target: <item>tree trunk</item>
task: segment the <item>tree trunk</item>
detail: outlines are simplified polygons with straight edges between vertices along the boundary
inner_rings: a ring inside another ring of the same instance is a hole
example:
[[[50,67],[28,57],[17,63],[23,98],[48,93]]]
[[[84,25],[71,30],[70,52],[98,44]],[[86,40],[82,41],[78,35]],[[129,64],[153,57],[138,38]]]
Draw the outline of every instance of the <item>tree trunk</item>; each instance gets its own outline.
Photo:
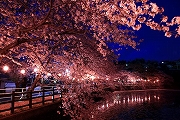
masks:
[[[39,81],[40,81],[41,76],[42,75],[38,74],[35,79],[31,86],[28,88],[27,92],[27,96],[29,99],[29,92],[32,90],[33,93],[34,89]]]

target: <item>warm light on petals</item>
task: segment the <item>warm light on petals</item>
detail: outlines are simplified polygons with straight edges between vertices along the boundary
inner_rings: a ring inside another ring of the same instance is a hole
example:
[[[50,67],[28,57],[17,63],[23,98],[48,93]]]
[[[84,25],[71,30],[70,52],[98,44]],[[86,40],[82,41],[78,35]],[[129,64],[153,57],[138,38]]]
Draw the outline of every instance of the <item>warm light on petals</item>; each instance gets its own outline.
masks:
[[[165,35],[167,37],[171,37],[173,35],[169,32],[166,32]]]
[[[60,72],[58,75],[59,77],[62,76]]]
[[[180,36],[180,24],[177,29],[177,32]]]
[[[163,16],[161,23],[162,22],[167,22],[168,18],[167,16]]]
[[[174,17],[171,22],[173,23],[171,24],[178,24],[179,26],[180,22],[180,16],[176,16],[178,17]]]
[[[159,7],[155,4],[157,3],[150,3],[151,7],[151,11],[157,13],[159,9]]]

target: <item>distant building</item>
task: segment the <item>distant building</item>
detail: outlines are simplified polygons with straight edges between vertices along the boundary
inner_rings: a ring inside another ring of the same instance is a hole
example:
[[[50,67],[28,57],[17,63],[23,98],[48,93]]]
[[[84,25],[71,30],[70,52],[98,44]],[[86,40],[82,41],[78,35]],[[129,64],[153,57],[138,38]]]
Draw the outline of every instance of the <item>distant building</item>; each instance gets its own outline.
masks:
[[[8,80],[8,76],[0,73],[0,89],[4,89],[5,88],[5,84]]]
[[[11,81],[7,75],[3,74],[0,73],[0,89],[13,88],[15,88],[16,87],[14,82]],[[1,92],[1,91],[0,90],[0,92]]]
[[[180,61],[177,61],[176,64],[176,69],[179,70],[180,70]]]

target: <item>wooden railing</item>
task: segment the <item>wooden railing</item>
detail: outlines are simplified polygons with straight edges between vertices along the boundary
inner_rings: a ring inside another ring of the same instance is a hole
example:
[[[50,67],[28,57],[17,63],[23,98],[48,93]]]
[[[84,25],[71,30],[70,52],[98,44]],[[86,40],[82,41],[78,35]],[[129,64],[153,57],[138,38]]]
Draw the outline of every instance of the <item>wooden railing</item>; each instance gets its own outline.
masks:
[[[41,90],[32,91],[23,91],[25,90],[21,88],[17,88],[10,93],[0,93],[0,113],[10,111],[11,115],[12,114],[14,113],[16,109],[20,109],[26,107],[31,108],[36,105],[39,104],[43,105],[48,102],[48,101],[53,103],[56,100],[61,98],[62,97],[62,93],[61,91],[56,89],[55,86],[54,86],[49,87],[48,85],[48,89],[45,87],[41,88]],[[1,107],[2,105],[6,105],[5,104],[10,107]],[[24,92],[18,92],[18,89],[20,89]],[[20,102],[23,104],[18,103],[18,102]],[[19,105],[14,105],[17,104]],[[10,105],[7,105],[8,104]]]

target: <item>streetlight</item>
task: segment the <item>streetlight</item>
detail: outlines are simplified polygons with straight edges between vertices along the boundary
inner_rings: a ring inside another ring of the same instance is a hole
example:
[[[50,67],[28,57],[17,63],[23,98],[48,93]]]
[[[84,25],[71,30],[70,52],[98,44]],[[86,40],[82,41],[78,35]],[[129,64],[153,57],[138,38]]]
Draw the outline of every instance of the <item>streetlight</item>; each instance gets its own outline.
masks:
[[[9,68],[6,64],[3,68],[3,69],[6,73],[9,69]]]
[[[25,70],[23,68],[20,72],[21,74],[25,74]]]
[[[47,76],[51,76],[51,73],[47,73]]]
[[[37,72],[39,70],[36,68],[34,68],[34,72]]]

